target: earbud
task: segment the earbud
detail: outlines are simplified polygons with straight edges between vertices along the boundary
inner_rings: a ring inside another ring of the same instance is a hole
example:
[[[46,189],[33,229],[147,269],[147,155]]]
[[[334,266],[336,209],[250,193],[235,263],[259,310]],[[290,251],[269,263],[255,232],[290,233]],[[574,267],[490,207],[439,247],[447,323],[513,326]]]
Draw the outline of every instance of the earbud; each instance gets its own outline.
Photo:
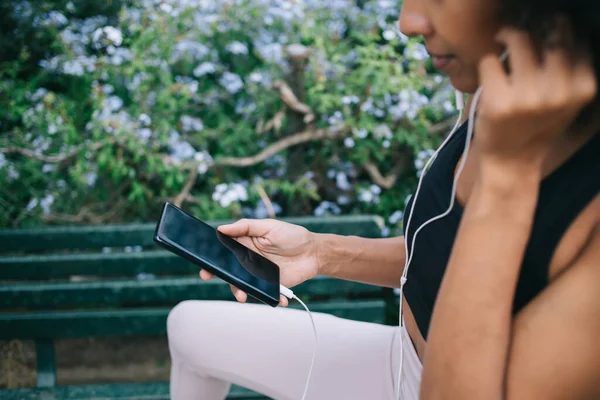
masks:
[[[464,97],[463,93],[457,90],[455,91],[456,101],[456,109],[459,111],[463,111],[465,106]]]

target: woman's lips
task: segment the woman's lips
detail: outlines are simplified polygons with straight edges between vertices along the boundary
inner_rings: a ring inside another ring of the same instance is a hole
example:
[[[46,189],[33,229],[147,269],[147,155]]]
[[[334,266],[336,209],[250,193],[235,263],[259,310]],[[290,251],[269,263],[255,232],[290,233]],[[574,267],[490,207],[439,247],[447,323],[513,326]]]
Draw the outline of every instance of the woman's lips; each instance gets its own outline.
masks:
[[[441,72],[446,72],[450,67],[455,58],[454,56],[436,56],[432,55],[431,57],[434,68]]]

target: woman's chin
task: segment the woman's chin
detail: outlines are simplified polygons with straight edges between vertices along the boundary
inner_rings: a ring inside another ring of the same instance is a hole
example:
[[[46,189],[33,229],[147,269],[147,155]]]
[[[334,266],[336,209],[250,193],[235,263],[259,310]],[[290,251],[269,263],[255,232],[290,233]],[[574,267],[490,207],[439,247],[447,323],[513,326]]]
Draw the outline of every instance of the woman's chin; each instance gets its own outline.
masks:
[[[453,87],[460,92],[468,94],[472,94],[476,92],[479,86],[478,78],[476,74],[466,74],[457,73],[453,74],[449,74],[448,77]]]

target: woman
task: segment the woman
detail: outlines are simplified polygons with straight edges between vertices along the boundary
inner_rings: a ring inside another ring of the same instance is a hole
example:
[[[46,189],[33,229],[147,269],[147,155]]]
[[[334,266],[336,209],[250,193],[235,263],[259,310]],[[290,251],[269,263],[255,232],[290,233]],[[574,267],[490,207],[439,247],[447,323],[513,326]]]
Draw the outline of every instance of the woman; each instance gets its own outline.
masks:
[[[600,146],[597,81],[600,76],[600,3],[580,0],[405,0],[399,25],[406,35],[423,36],[436,68],[447,73],[454,87],[469,94],[483,87],[475,118],[472,146],[457,184],[456,203],[448,216],[424,228],[417,237],[404,292],[404,329],[349,321],[325,315],[316,315],[319,343],[317,359],[308,395],[310,399],[393,399],[397,377],[400,341],[404,344],[402,399],[584,399],[600,397],[600,317]],[[298,399],[301,395],[312,353],[313,339],[308,319],[302,311],[220,302],[188,302],[178,305],[169,316],[168,327],[173,366],[171,382],[173,399],[224,399],[231,382],[252,388],[276,399]],[[278,221],[242,221],[219,229],[280,265],[282,284],[292,287],[319,274],[389,287],[398,287],[406,259],[404,237],[378,240],[313,234],[302,228]],[[463,155],[467,129],[464,125],[454,135],[425,176],[406,238],[411,246],[416,228],[430,218],[443,213],[449,205],[453,178]],[[498,57],[506,49],[510,57],[504,66]],[[237,300],[244,303],[246,295],[233,287]],[[212,278],[202,270],[202,279]]]

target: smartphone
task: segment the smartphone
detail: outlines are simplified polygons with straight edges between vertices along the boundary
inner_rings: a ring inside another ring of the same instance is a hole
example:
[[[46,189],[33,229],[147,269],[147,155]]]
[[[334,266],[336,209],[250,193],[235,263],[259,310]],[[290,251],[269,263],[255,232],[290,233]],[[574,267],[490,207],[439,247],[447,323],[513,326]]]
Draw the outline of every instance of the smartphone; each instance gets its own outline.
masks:
[[[280,270],[277,265],[256,252],[244,246],[237,241],[198,219],[185,212],[167,201],[164,206],[155,231],[154,240],[158,245],[182,257],[244,291],[257,300],[274,307],[279,304],[280,296]]]

